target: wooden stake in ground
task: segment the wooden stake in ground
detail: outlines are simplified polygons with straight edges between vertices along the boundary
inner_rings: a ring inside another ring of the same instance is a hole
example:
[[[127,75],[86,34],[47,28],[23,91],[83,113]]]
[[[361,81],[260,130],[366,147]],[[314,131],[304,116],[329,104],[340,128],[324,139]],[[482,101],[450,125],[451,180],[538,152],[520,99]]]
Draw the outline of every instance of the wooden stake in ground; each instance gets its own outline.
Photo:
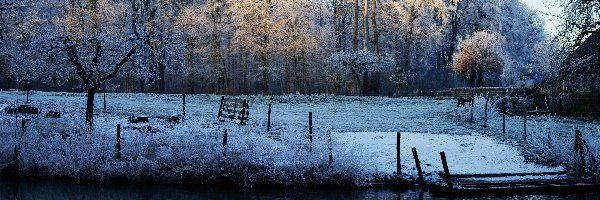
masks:
[[[420,163],[419,157],[418,156],[417,149],[413,147],[412,150],[413,155],[415,162],[416,167],[418,174],[419,184],[420,182],[421,187],[425,187],[425,183],[422,170]]]
[[[525,144],[527,141],[527,112],[526,109],[523,113],[523,135],[524,133],[523,138]]]
[[[24,119],[22,119],[21,124],[21,136],[22,138],[25,133],[26,131],[26,120]]]
[[[245,125],[246,123],[244,122],[244,118],[247,117],[246,115],[248,104],[247,106],[247,101],[245,98],[242,103],[242,106],[240,120],[240,125]]]
[[[186,120],[185,119],[186,113],[186,107],[185,109],[186,105],[185,107],[186,103],[186,94],[184,94],[186,93],[182,94],[182,104],[183,102],[182,109],[183,112],[182,117],[182,121]]]
[[[333,162],[332,145],[331,131],[328,131],[328,144],[329,156],[328,154],[329,161],[328,163],[330,167],[332,166]]]
[[[271,131],[270,130],[271,122],[271,110],[272,112],[271,107],[273,105],[269,104],[268,113],[268,117],[267,128],[267,132]]]
[[[309,152],[312,152],[312,143],[313,139],[312,136],[313,132],[312,128],[313,130],[312,121],[312,112],[309,112]]]
[[[116,129],[116,159],[119,160],[120,160],[121,156],[121,140],[121,125],[119,124],[117,124]]]
[[[225,96],[222,96],[221,99],[220,106],[217,119],[220,119],[221,115],[222,117],[223,111],[222,113],[223,109],[223,105],[224,107],[223,103],[224,105]]]
[[[224,129],[223,138],[222,144],[223,150],[223,154],[225,158],[226,156],[226,148],[228,141],[228,136],[227,129]]]
[[[449,170],[446,158],[445,152],[441,151],[443,152],[440,152],[441,159],[444,171],[444,179],[446,180],[449,187],[452,188],[451,176]]]
[[[488,105],[489,99],[487,96],[486,99],[484,109],[484,127],[487,128],[487,119],[488,117],[487,118],[488,113],[487,115],[488,111]]]
[[[402,174],[401,169],[401,150],[400,152],[401,146],[401,132],[397,132],[397,138],[396,136],[397,141],[396,150],[396,164],[397,168],[396,173],[397,171],[397,175],[399,178]]]
[[[106,88],[104,88],[103,93],[103,105],[104,111],[106,114],[107,110],[106,95]]]
[[[503,103],[502,112],[502,133],[506,133],[506,105],[507,104]]]
[[[587,166],[586,168],[585,152],[585,148],[587,145],[582,136],[581,132],[578,130],[575,131],[574,150],[576,156],[579,156],[580,164],[580,173],[585,174],[586,172]]]

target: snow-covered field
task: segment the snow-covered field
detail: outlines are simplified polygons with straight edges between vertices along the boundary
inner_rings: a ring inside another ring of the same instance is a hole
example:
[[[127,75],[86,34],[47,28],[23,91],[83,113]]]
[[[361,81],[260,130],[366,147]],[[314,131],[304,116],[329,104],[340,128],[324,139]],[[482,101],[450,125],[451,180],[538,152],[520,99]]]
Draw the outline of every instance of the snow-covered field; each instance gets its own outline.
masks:
[[[151,94],[107,94],[108,113],[102,112],[102,94],[96,97],[95,126],[92,134],[88,134],[83,125],[85,94],[35,92],[31,97],[33,105],[43,109],[40,116],[0,115],[1,155],[0,168],[16,164],[23,173],[42,176],[108,180],[115,179],[176,182],[187,181],[206,183],[229,183],[249,187],[261,184],[274,184],[288,186],[325,185],[354,185],[364,183],[376,176],[391,176],[395,171],[395,154],[396,132],[402,131],[402,167],[405,177],[416,177],[410,148],[417,147],[427,179],[439,178],[433,173],[442,170],[439,151],[446,151],[451,173],[496,173],[558,171],[562,167],[547,167],[528,162],[514,142],[494,134],[498,117],[490,113],[491,128],[482,128],[476,123],[466,123],[462,118],[464,110],[457,109],[453,99],[362,97],[345,97],[324,95],[312,96],[293,95],[285,96],[239,96],[250,100],[250,120],[248,126],[240,126],[232,122],[220,122],[216,119],[221,96],[211,95],[188,95],[186,101],[186,121],[180,124],[169,124],[165,118],[182,113],[181,95]],[[25,97],[23,92],[0,92],[0,108],[23,103]],[[122,160],[115,159],[116,124],[123,124],[122,141]],[[312,153],[308,151],[308,112],[313,112],[315,134]],[[150,124],[128,124],[126,118],[131,115],[145,115],[150,117]],[[334,162],[328,167],[328,136],[331,132]],[[266,133],[268,104],[272,104],[272,132]],[[59,119],[45,118],[43,114],[50,110],[61,111],[64,116]],[[25,134],[21,136],[20,120],[23,116],[28,120]],[[226,148],[221,147],[224,129],[228,131],[228,143]],[[150,125],[154,131],[146,132],[137,129]],[[517,127],[511,127],[516,135]]]
[[[542,172],[559,171],[564,170],[560,167],[546,167],[526,162],[520,152],[509,145],[495,141],[490,138],[476,134],[472,135],[456,135],[440,134],[416,133],[401,133],[401,158],[403,173],[407,173],[412,175],[416,174],[415,163],[411,149],[414,147],[417,149],[423,172],[427,178],[431,179],[440,178],[435,174],[443,170],[440,155],[443,150],[446,154],[448,164],[451,173],[458,174],[473,173],[477,174],[482,173],[507,173],[530,172]],[[365,166],[371,174],[379,172],[386,174],[393,173],[396,169],[396,133],[375,132],[377,133],[344,133],[338,134],[336,139],[340,140],[344,144],[351,144],[363,147],[361,152],[364,158],[368,160],[369,164]]]

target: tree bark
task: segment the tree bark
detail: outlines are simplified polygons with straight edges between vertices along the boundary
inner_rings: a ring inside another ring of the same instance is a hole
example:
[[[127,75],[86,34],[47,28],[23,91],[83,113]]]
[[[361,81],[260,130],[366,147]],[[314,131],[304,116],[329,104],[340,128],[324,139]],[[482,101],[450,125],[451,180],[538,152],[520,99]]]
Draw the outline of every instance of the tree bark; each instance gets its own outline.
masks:
[[[334,11],[333,15],[334,19],[334,29],[336,37],[336,41],[335,48],[336,46],[336,51],[341,51],[341,31],[340,26],[341,28],[340,19],[340,8],[339,1],[341,0],[333,0],[332,3],[334,9],[332,10]]]
[[[369,0],[363,0],[364,5],[363,8],[363,30],[364,28],[363,49],[366,52],[370,51],[369,50],[368,44],[369,42],[369,23],[368,19],[369,11],[368,13],[369,7]]]
[[[91,127],[92,125],[93,127],[94,108],[94,101],[95,95],[97,91],[98,87],[96,86],[92,86],[94,87],[88,88],[87,93],[86,113],[85,115],[86,119],[86,124]]]
[[[476,78],[477,72],[476,74],[475,70],[471,70],[468,79],[469,77],[469,86],[471,87],[475,87],[476,85],[475,86],[476,82]]]
[[[376,17],[377,17],[377,1],[379,0],[371,0],[372,2],[372,6],[371,11],[372,9],[372,15],[371,19],[373,27],[373,32],[374,54],[377,61],[379,61],[380,52],[379,51],[379,31],[378,29]]]
[[[187,38],[186,45],[187,52],[186,59],[188,78],[187,89],[189,93],[194,93],[195,91],[195,73],[193,65],[194,65],[193,60],[193,56],[194,46],[192,37],[188,36]]]
[[[352,47],[355,52],[357,48],[358,24],[358,0],[354,0],[353,17],[353,36],[352,43],[353,41]]]
[[[480,87],[484,87],[484,77],[483,77],[484,75],[483,70],[479,70],[478,72],[477,79],[477,86]]]
[[[261,54],[261,58],[263,67],[262,74],[262,89],[263,94],[269,94],[270,77],[269,66],[268,54],[269,36],[269,32],[265,32],[263,36],[263,41],[262,43],[263,47],[263,51]],[[267,18],[263,20],[269,21],[268,17],[271,15],[270,9],[271,5],[271,0],[267,0],[267,4],[266,8]]]

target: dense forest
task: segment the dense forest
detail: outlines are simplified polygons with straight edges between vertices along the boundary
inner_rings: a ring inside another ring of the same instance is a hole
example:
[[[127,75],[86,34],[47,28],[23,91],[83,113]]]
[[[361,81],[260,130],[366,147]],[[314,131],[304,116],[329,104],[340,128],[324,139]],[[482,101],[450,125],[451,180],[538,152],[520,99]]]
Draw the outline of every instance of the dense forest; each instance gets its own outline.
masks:
[[[563,66],[565,59],[592,35],[598,35],[600,0],[562,0],[564,25],[557,36],[551,37],[545,32],[543,18],[518,0],[231,0],[3,0],[0,4],[0,88],[31,88],[35,90],[62,91],[87,91],[90,95],[102,90],[121,92],[252,94],[285,94],[292,93],[311,94],[380,95],[391,96],[411,93],[417,90],[438,90],[464,86],[482,87],[495,86],[528,87],[556,82],[557,77],[568,78],[571,70]],[[597,77],[589,80],[597,83]]]

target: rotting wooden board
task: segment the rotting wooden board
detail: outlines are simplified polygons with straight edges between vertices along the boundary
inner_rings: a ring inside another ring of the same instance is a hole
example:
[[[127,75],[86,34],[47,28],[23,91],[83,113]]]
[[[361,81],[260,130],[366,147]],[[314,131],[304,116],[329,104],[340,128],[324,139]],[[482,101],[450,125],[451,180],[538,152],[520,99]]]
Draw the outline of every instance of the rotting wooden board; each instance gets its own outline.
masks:
[[[553,175],[564,175],[564,172],[544,172],[540,173],[516,173],[504,174],[500,173],[494,174],[462,174],[452,175],[450,181],[450,186],[447,181],[430,183],[429,187],[432,194],[446,196],[497,196],[527,194],[554,194],[588,192],[596,191],[600,190],[600,183],[595,180],[570,177],[562,178],[544,178],[544,176]],[[497,180],[493,181],[485,180],[475,180],[478,178],[509,178],[506,180]],[[519,177],[530,176],[527,180],[517,178]]]
[[[546,181],[531,182],[527,183],[521,182],[520,184],[508,182],[470,185],[463,185],[459,183],[453,185],[453,187],[448,187],[447,183],[433,183],[429,185],[430,193],[434,195],[460,197],[471,196],[469,197],[478,196],[500,196],[513,195],[536,194],[564,194],[588,192],[592,192],[600,190],[600,183],[593,181],[583,181],[579,180],[559,181]]]

